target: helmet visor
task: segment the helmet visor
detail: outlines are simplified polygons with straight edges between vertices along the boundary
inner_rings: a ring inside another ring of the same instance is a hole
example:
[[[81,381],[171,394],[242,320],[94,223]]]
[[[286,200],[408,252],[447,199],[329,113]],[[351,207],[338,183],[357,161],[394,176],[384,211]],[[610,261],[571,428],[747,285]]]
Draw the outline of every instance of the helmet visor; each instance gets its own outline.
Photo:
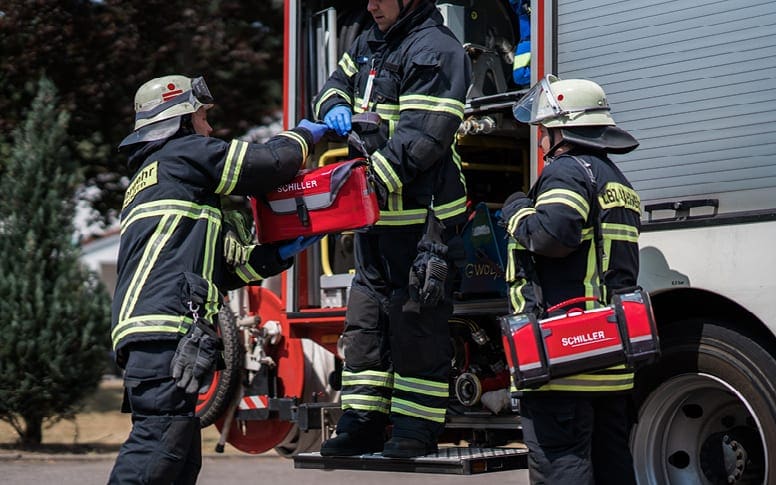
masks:
[[[540,121],[537,115],[542,99],[542,94],[545,94],[545,98],[554,113],[550,113],[542,117],[542,119],[553,115],[556,116],[561,114],[562,110],[552,92],[550,87],[551,83],[560,80],[552,74],[549,74],[534,85],[524,96],[517,101],[513,107],[513,114],[515,119],[523,123],[528,123],[532,124]]]
[[[214,103],[214,99],[203,77],[202,76],[192,79],[191,83],[193,96],[203,105],[211,105]]]

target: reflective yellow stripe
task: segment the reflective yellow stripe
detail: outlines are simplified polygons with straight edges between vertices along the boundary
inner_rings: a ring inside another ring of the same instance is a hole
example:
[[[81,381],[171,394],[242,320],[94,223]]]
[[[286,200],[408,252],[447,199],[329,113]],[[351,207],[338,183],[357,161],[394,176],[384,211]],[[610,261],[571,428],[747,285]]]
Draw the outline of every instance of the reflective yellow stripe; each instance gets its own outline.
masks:
[[[163,216],[157,225],[154,233],[150,236],[140,260],[139,264],[135,269],[125,294],[119,314],[119,320],[125,320],[131,315],[138,300],[143,287],[161,252],[173,234],[181,219],[180,215],[167,214]]]
[[[325,102],[330,98],[334,96],[340,96],[346,104],[351,105],[352,103],[352,97],[344,91],[334,88],[329,88],[322,94],[317,102],[314,107],[314,112],[318,118],[322,118],[327,113],[321,113],[320,111],[323,104]]]
[[[377,222],[376,225],[397,226],[407,224],[419,224],[424,222],[426,217],[427,209],[424,208],[420,209],[411,209],[393,212],[391,211],[381,211],[380,218]],[[434,209],[438,217],[443,220],[462,214],[466,211],[466,195],[449,203],[437,206],[435,204]]]
[[[390,162],[379,151],[375,151],[372,155],[372,168],[380,178],[386,186],[389,192],[394,192],[399,190],[403,185],[397,173],[393,169]]]
[[[535,389],[524,389],[525,392],[542,391],[619,391],[633,389],[633,384],[634,374],[631,372],[623,374],[580,374],[572,376],[554,379],[547,384]]]
[[[359,372],[354,372],[343,370],[342,375],[342,386],[348,386],[365,385],[389,388],[393,388],[394,378],[393,373],[387,372],[370,370]]]
[[[439,382],[415,378],[403,377],[397,374],[395,376],[394,389],[406,391],[426,395],[440,397],[449,397],[449,384],[446,382]]]
[[[602,236],[606,239],[621,241],[631,242],[635,243],[638,242],[639,233],[636,227],[626,224],[606,223],[602,223],[601,228]]]
[[[210,221],[217,221],[220,225],[221,215],[219,210],[213,207],[179,200],[169,199],[165,199],[141,204],[132,209],[127,216],[121,220],[121,233],[123,234],[129,226],[138,220],[151,217],[161,217],[167,215],[178,215],[193,219],[206,219]]]
[[[391,413],[393,413],[415,417],[441,423],[445,423],[445,418],[446,408],[436,408],[425,406],[403,399],[399,399],[394,397],[391,404]]]
[[[377,396],[354,394],[343,394],[341,397],[341,407],[343,410],[350,409],[365,411],[375,411],[387,414],[390,412],[391,400],[387,398]]]
[[[459,119],[463,119],[464,111],[464,103],[456,99],[415,94],[400,96],[399,100],[400,106],[400,111],[411,110],[419,110],[435,112],[442,112],[454,115]]]
[[[353,61],[349,54],[350,53],[345,52],[338,63],[339,67],[341,67],[346,76],[349,78],[358,72],[357,66]]]
[[[517,211],[510,219],[508,223],[508,232],[513,235],[516,234],[517,228],[521,220],[528,216],[532,215],[536,213],[536,209],[532,207],[526,207]]]
[[[291,131],[285,131],[287,132],[282,132],[277,135],[282,136],[290,138],[298,143],[300,146],[302,154],[302,160],[306,160],[308,153],[308,147],[307,143],[301,135],[295,132]]]
[[[574,209],[581,215],[584,220],[587,220],[589,212],[589,203],[579,194],[573,191],[565,189],[551,189],[538,196],[535,205],[537,208],[543,205],[555,204],[556,203],[565,205]]]
[[[239,179],[243,160],[248,147],[248,143],[240,140],[232,140],[228,150],[220,182],[215,191],[217,194],[228,195],[233,191]]]
[[[373,105],[370,110],[379,114],[383,120],[395,121],[399,121],[400,112],[399,105],[385,103],[381,104],[379,103]],[[361,107],[363,104],[363,98],[355,97],[353,109],[355,113],[362,113],[366,111]]]
[[[112,343],[114,349],[120,340],[128,335],[140,333],[156,333],[160,332],[175,333],[185,333],[193,322],[191,316],[171,315],[143,315],[126,319],[119,321],[117,325],[111,333]]]

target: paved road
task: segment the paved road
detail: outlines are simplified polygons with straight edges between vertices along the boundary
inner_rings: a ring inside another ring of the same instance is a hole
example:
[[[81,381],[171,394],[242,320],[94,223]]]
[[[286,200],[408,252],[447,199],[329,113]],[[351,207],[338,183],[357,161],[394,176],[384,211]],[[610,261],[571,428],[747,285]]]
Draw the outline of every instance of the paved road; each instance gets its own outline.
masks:
[[[203,466],[198,485],[235,485],[258,484],[281,485],[392,485],[398,482],[406,484],[441,485],[492,485],[500,481],[512,485],[528,485],[528,473],[524,470],[466,476],[341,470],[333,471],[294,469],[293,460],[271,455],[263,456],[206,456],[203,460]],[[39,485],[46,484],[69,485],[105,485],[113,462],[113,456],[102,455],[93,457],[53,456],[15,459],[10,456],[0,457],[0,483],[10,485]]]

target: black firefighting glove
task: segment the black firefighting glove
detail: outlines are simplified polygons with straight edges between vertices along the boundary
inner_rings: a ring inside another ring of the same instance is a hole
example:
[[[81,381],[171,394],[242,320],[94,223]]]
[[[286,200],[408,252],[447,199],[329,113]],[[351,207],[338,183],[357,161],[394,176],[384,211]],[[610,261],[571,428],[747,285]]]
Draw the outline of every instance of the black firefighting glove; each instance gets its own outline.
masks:
[[[448,266],[445,258],[448,252],[448,247],[443,243],[442,236],[444,225],[434,214],[433,210],[429,209],[426,220],[426,227],[425,232],[417,246],[418,254],[411,267],[409,278],[409,294],[411,300],[427,307],[435,306],[444,299],[445,285],[448,273]]]
[[[213,328],[198,318],[179,342],[171,363],[172,376],[176,381],[177,387],[183,389],[189,394],[197,393],[208,373],[214,370],[223,349],[223,344],[221,339]]]
[[[501,215],[499,223],[502,226],[508,228],[510,219],[520,210],[533,205],[532,199],[528,198],[524,192],[519,191],[510,195],[505,201],[501,210]]]

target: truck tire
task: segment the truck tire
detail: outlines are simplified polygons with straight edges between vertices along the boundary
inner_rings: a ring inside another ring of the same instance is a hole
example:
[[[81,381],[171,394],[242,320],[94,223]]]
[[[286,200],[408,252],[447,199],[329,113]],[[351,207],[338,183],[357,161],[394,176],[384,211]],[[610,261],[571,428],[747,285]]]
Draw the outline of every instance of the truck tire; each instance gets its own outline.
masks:
[[[639,407],[638,422],[630,436],[638,484],[701,484],[734,483],[739,485],[773,483],[776,470],[776,358],[757,341],[737,330],[729,323],[692,319],[674,323],[660,332],[662,356],[657,363],[639,370],[636,375],[636,394]]]
[[[200,419],[202,429],[209,426],[215,422],[228,408],[235,396],[241,379],[244,361],[244,351],[241,343],[240,332],[236,323],[236,316],[228,305],[224,305],[218,314],[218,332],[223,341],[224,347],[223,353],[225,364],[225,368],[212,374],[212,378],[205,390],[199,394],[196,409],[196,414]]]

